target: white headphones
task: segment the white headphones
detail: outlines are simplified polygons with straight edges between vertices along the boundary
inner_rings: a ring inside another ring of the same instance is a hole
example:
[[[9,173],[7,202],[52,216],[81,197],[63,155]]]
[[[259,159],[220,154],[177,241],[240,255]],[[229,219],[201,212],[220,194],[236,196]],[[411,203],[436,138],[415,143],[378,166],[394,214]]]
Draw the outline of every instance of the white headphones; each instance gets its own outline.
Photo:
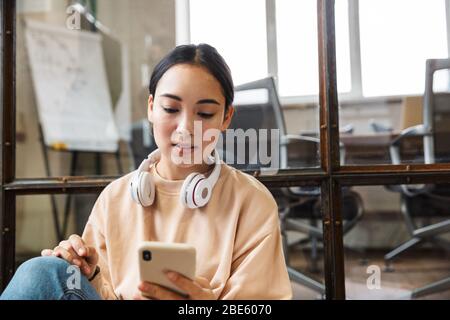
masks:
[[[180,201],[184,206],[192,209],[202,207],[207,204],[211,196],[213,188],[219,177],[221,169],[221,164],[219,155],[216,149],[214,152],[214,156],[209,156],[208,160],[210,164],[215,163],[215,166],[212,172],[207,179],[203,174],[195,172],[188,175],[182,185],[180,192]],[[131,180],[130,186],[131,196],[135,202],[145,207],[149,206],[154,202],[155,192],[155,187],[150,174],[147,170],[149,166],[160,159],[160,153],[159,149],[156,149],[142,162]]]

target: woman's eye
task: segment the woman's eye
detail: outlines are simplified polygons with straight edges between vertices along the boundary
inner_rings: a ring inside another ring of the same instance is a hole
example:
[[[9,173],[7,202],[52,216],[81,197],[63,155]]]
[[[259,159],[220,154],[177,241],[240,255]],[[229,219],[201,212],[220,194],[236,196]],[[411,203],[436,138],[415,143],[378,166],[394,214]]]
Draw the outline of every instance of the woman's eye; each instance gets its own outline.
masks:
[[[203,113],[198,113],[198,115],[204,118],[212,118],[214,115],[215,114]]]
[[[170,113],[174,113],[178,112],[178,109],[166,107],[164,107],[162,108],[166,111],[164,112]]]

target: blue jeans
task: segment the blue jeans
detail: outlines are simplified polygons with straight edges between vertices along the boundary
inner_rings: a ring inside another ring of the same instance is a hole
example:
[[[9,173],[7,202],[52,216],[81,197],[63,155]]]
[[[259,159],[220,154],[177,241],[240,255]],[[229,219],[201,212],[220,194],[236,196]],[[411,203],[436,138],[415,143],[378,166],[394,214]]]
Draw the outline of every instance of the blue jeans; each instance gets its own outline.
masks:
[[[24,262],[17,270],[9,284],[0,297],[0,300],[100,300],[101,298],[85,276],[84,277],[76,266],[72,266],[66,261],[60,258],[54,257],[37,257]]]

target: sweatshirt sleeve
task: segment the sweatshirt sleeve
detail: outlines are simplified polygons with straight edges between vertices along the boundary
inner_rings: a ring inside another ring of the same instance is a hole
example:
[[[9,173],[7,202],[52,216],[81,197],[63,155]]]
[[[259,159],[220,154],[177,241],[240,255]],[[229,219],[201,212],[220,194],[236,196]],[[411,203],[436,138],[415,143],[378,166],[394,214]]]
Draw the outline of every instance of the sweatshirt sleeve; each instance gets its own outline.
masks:
[[[91,282],[91,283],[103,300],[109,300],[118,299],[113,289],[109,271],[108,254],[107,247],[103,230],[105,229],[105,216],[107,213],[104,197],[105,189],[95,203],[84,230],[82,237],[86,244],[86,245],[94,247],[97,251],[99,256],[98,266],[100,271]]]
[[[239,220],[236,234],[231,272],[219,299],[232,299],[236,300],[253,299],[269,300],[284,299],[292,299],[292,288],[289,280],[282,247],[282,242],[280,230],[277,205],[271,194],[268,192],[248,194],[251,199],[248,205],[244,207]]]

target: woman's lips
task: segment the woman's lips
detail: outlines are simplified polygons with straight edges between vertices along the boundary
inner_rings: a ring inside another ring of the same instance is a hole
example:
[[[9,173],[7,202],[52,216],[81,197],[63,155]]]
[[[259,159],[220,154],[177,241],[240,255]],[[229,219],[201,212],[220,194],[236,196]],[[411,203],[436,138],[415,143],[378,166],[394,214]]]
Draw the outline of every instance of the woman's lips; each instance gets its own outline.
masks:
[[[183,151],[190,151],[198,148],[196,146],[188,145],[176,144],[172,144],[172,147],[176,148]]]

